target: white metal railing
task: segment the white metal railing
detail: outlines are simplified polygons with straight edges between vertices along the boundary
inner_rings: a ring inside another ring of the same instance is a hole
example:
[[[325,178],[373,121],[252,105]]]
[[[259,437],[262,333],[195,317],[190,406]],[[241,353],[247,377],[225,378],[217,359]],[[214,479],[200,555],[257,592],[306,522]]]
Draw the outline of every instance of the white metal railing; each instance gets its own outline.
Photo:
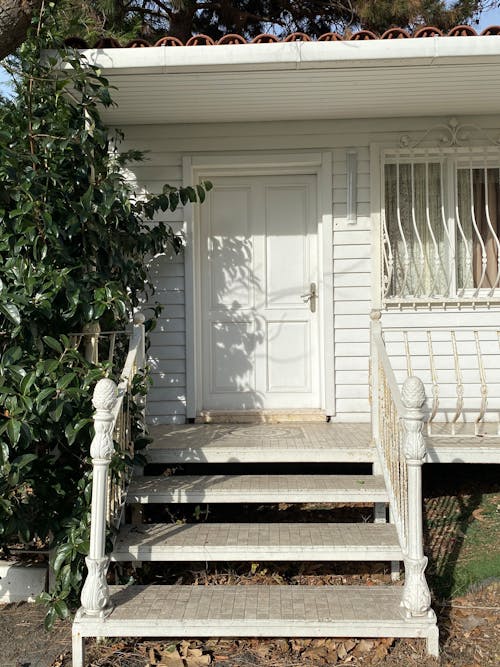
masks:
[[[432,150],[419,148],[388,151],[385,158],[384,175],[385,195],[382,220],[383,298],[386,305],[411,303],[418,304],[453,301],[476,303],[498,301],[500,297],[500,158],[498,148],[476,150],[455,148]]]
[[[405,580],[401,603],[408,616],[434,615],[430,607],[431,595],[424,574],[427,562],[423,549],[422,490],[421,473],[426,456],[426,446],[423,434],[424,416],[421,408],[425,401],[425,391],[421,380],[414,376],[407,377],[400,391],[383,342],[379,311],[374,311],[372,315],[371,338],[371,386],[373,435],[390,500],[391,514],[397,530],[405,564]]]
[[[499,389],[500,367],[500,329],[490,327],[462,328],[434,327],[414,327],[410,328],[388,328],[383,331],[383,339],[397,377],[413,375],[417,370],[430,396],[426,418],[428,435],[435,437],[459,437],[468,435],[497,438],[500,434],[500,398]]]
[[[85,331],[77,333],[72,333],[69,338],[72,346],[77,349],[83,346],[83,353],[87,361],[94,364],[101,364],[108,363],[111,367],[114,361],[117,344],[123,336],[129,338],[129,334],[126,330],[118,331],[101,331],[98,321],[89,324],[85,326]]]
[[[104,616],[109,608],[109,593],[106,576],[109,560],[105,550],[107,527],[112,526],[118,527],[122,519],[124,501],[130,474],[125,469],[119,470],[110,477],[109,468],[112,457],[117,454],[122,458],[126,455],[133,456],[133,445],[131,429],[131,415],[130,411],[132,382],[137,372],[145,367],[145,342],[144,315],[136,312],[128,352],[118,385],[109,378],[101,379],[96,385],[93,396],[95,433],[91,446],[93,469],[90,545],[86,561],[88,572],[81,594],[82,612],[92,616]]]

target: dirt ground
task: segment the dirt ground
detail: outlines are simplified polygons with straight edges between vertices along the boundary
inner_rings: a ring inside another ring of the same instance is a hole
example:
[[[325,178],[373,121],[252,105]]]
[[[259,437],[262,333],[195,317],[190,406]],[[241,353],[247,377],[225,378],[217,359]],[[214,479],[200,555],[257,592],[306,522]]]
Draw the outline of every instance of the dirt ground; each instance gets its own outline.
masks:
[[[53,631],[49,634],[45,631],[43,623],[46,611],[41,605],[29,603],[0,604],[0,667],[51,667],[60,655],[69,652],[71,645],[71,626],[69,622],[57,622]]]
[[[441,656],[439,661],[426,657],[423,640],[363,640],[350,639],[194,640],[186,641],[164,640],[143,642],[138,640],[110,641],[89,646],[89,667],[202,667],[209,664],[215,667],[294,667],[298,666],[325,667],[337,665],[396,667],[497,667],[500,663],[500,582],[492,581],[449,603],[436,607],[441,635]],[[43,627],[44,610],[38,605],[22,603],[0,606],[0,667],[67,667],[71,666],[70,645],[70,622],[59,622],[52,633],[46,633]]]

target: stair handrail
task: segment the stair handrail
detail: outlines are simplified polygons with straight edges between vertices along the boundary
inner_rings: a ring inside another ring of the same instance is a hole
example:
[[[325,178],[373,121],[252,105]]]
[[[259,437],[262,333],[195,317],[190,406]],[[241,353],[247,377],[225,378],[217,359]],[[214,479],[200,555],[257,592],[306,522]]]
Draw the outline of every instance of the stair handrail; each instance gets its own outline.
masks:
[[[431,596],[424,572],[428,562],[423,549],[422,480],[422,466],[426,458],[426,443],[423,435],[424,415],[422,408],[426,399],[424,386],[420,378],[412,375],[406,379],[400,391],[383,339],[380,311],[371,311],[371,385],[373,438],[377,448],[378,456],[389,497],[391,512],[402,549],[405,568],[405,580],[401,603],[408,617],[428,615],[432,619],[435,615],[431,608]]]
[[[130,337],[128,353],[121,373],[118,385],[108,377],[98,381],[95,387],[92,401],[96,411],[93,416],[95,432],[90,448],[93,470],[89,553],[85,559],[88,572],[81,594],[81,613],[91,616],[105,616],[111,609],[106,575],[109,564],[109,557],[106,553],[106,535],[108,527],[112,526],[116,528],[121,524],[127,487],[130,477],[129,472],[121,471],[110,479],[109,468],[113,454],[134,456],[131,428],[130,401],[133,380],[137,372],[145,368],[145,316],[138,311],[134,316],[132,333]]]

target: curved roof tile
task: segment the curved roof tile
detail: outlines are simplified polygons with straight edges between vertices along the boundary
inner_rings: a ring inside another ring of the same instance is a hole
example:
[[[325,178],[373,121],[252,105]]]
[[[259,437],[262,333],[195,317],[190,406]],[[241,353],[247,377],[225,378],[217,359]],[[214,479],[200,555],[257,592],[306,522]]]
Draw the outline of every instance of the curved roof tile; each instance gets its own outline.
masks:
[[[370,30],[360,30],[352,34],[340,35],[335,32],[329,32],[318,37],[316,41],[361,41],[365,40],[419,38],[445,36],[439,28],[432,26],[422,26],[412,34],[399,27],[391,27],[380,36]],[[211,45],[244,44],[250,43],[254,44],[278,42],[305,41],[314,41],[312,37],[302,32],[294,32],[282,39],[272,34],[263,33],[249,40],[238,34],[226,34],[216,42],[209,35],[199,34],[194,35],[186,41],[185,46]],[[174,36],[166,35],[153,44],[143,39],[134,39],[124,47],[119,41],[111,37],[102,37],[94,45],[94,49],[113,48],[139,48],[167,46],[184,46],[183,42]],[[454,27],[448,32],[447,36],[477,36],[478,34],[473,27],[466,25],[459,25]],[[86,41],[76,36],[67,38],[64,42],[66,46],[77,49],[86,49],[91,47]],[[500,36],[500,26],[493,25],[486,28],[481,32],[481,36]]]

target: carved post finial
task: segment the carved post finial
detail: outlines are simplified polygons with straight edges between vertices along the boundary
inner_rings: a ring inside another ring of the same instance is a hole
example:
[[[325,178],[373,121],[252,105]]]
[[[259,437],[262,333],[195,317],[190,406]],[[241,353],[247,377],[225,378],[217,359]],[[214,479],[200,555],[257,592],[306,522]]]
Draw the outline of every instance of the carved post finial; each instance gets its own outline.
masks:
[[[97,382],[94,390],[92,402],[96,410],[104,410],[108,411],[112,409],[117,398],[117,386],[114,381],[108,378],[103,378]]]
[[[144,324],[146,319],[145,314],[140,311],[138,311],[134,313],[133,319],[133,323],[136,325],[140,325]]]
[[[425,389],[422,381],[417,376],[409,376],[405,381],[402,388],[402,402],[405,407],[411,410],[415,410],[422,407],[425,401]]]

